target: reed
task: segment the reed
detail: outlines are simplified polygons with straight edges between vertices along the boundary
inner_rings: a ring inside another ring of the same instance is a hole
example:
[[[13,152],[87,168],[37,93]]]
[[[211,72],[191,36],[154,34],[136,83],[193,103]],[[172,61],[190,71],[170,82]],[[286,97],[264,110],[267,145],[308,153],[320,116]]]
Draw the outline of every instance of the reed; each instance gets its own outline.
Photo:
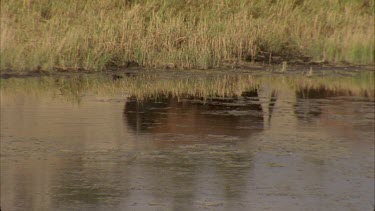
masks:
[[[333,0],[326,1],[304,0],[262,0],[258,1],[236,0],[113,0],[9,0],[1,2],[1,25],[0,70],[22,71],[35,69],[50,70],[55,68],[70,69],[83,69],[97,71],[112,67],[125,67],[131,60],[147,68],[195,68],[204,69],[218,67],[224,63],[234,63],[244,61],[289,61],[301,58],[309,58],[314,61],[327,61],[333,63],[347,62],[357,64],[374,64],[374,0],[353,0],[349,1]]]

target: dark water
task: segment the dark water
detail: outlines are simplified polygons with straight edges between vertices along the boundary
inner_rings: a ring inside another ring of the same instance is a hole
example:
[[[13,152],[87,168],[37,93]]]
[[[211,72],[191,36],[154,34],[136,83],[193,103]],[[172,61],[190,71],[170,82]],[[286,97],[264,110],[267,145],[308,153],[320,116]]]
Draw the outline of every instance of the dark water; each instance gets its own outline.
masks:
[[[210,98],[206,100],[170,97],[163,95],[138,102],[133,98],[100,98],[92,95],[84,97],[79,105],[58,98],[34,97],[18,94],[10,96],[3,92],[1,102],[1,207],[3,211],[12,210],[372,210],[374,201],[374,101],[356,96],[343,96],[338,92],[330,92],[324,89],[312,89],[296,91],[288,88],[273,90],[260,86],[257,90],[243,92],[242,96],[234,98]]]

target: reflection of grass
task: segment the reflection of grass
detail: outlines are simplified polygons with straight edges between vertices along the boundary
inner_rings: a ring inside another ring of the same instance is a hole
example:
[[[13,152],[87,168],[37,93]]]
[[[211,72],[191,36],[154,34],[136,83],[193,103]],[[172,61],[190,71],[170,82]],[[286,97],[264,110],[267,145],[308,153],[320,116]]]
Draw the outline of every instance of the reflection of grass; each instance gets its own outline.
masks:
[[[300,55],[311,57],[315,60],[325,60],[335,62],[343,61],[366,64],[374,62],[374,20],[373,16],[374,0],[329,1],[303,0],[248,1],[244,0],[207,0],[203,1],[193,0],[104,0],[82,1],[62,0],[58,1],[46,0],[30,1],[5,0],[1,2],[0,24],[1,28],[0,69],[12,68],[17,70],[34,69],[49,69],[53,67],[78,69],[79,68],[99,70],[111,66],[124,66],[130,61],[135,61],[146,67],[208,68],[217,66],[224,62],[234,62],[243,60],[262,59],[268,62],[269,56],[282,57],[281,60],[289,60]]]
[[[284,167],[284,165],[277,163],[273,162],[269,162],[268,164],[267,162],[267,166],[272,167]]]
[[[338,95],[358,96],[374,98],[374,72],[360,73],[354,76],[333,76],[307,77],[300,75],[273,75],[255,76],[247,74],[229,74],[221,73],[215,74],[202,72],[195,75],[190,75],[170,77],[170,75],[158,75],[142,74],[138,76],[130,77],[124,77],[118,80],[112,80],[112,78],[106,75],[88,75],[52,77],[47,77],[23,79],[19,79],[13,78],[4,80],[0,80],[2,93],[9,95],[13,94],[22,93],[30,95],[44,95],[48,94],[55,97],[60,95],[74,101],[79,101],[81,97],[88,94],[92,94],[100,96],[109,96],[117,94],[136,97],[140,100],[150,97],[156,97],[161,94],[168,95],[180,98],[187,97],[199,98],[220,97],[239,97],[244,91],[248,91],[256,89],[262,84],[274,90],[279,90],[288,87],[297,91],[304,90],[320,90],[332,93],[331,95]]]
[[[251,76],[227,75],[209,75],[205,77],[195,77],[181,78],[176,80],[174,79],[160,79],[153,77],[146,76],[137,78],[136,80],[129,84],[130,91],[131,95],[134,95],[139,98],[156,96],[160,94],[169,95],[180,97],[194,97],[203,98],[216,96],[218,97],[233,96],[240,96],[244,90],[254,89],[257,85],[257,81]]]
[[[275,76],[267,77],[262,79],[262,83],[266,83],[273,87],[277,89],[279,85],[281,89],[285,84],[290,86],[298,91],[303,90],[325,90],[331,92],[332,94],[336,94],[348,96],[367,96],[373,99],[374,97],[374,90],[375,78],[374,72],[365,72],[363,73],[356,74],[349,76],[339,76],[335,75],[321,76],[308,77],[302,76],[289,76],[281,77],[284,80],[280,80],[280,76]]]

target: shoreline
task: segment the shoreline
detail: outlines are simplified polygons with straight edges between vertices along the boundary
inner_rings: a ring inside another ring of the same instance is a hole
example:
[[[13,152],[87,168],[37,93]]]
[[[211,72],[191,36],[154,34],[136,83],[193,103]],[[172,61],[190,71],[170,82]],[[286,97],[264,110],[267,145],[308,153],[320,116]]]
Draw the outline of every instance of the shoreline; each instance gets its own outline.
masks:
[[[163,72],[167,73],[182,72],[186,72],[193,73],[197,71],[201,71],[215,73],[215,72],[238,73],[262,73],[285,74],[299,74],[297,73],[305,74],[312,70],[314,73],[319,75],[327,72],[340,73],[362,72],[369,71],[375,71],[375,65],[365,65],[343,64],[319,64],[315,63],[311,64],[287,64],[286,67],[281,64],[246,63],[243,63],[232,66],[228,65],[224,65],[220,67],[207,69],[196,69],[156,68],[134,67],[113,67],[101,71],[87,70],[80,68],[76,69],[70,68],[65,69],[59,68],[55,68],[49,71],[37,69],[37,70],[24,71],[6,70],[0,70],[0,79],[17,78],[24,78],[48,76],[54,76],[82,74],[106,74],[110,75],[125,74],[137,75],[143,73],[158,73]]]

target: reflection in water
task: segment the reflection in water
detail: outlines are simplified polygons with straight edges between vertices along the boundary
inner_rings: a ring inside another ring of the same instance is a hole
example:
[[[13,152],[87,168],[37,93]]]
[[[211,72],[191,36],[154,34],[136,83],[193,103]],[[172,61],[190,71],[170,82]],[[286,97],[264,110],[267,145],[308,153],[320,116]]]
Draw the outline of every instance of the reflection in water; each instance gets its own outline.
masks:
[[[315,100],[318,99],[323,99],[329,97],[336,96],[333,92],[328,90],[328,91],[323,88],[319,88],[317,89],[302,89],[297,91],[296,93],[297,101],[296,99],[295,110],[295,114],[301,122],[306,121],[307,121],[311,122],[313,119],[317,119],[322,113],[322,106]]]
[[[154,157],[152,162],[146,161],[147,169],[157,171],[162,168],[163,175],[157,176],[153,175],[149,180],[152,186],[164,187],[162,189],[153,191],[154,196],[160,198],[161,192],[172,192],[174,196],[171,200],[173,210],[189,210],[193,204],[201,198],[212,197],[213,202],[207,201],[201,201],[201,206],[222,206],[224,201],[215,201],[224,197],[227,209],[237,207],[237,202],[242,200],[247,191],[247,184],[252,164],[252,152],[248,150],[238,150],[238,137],[246,138],[263,130],[263,118],[262,109],[257,99],[257,91],[243,92],[239,99],[209,99],[205,101],[190,99],[179,99],[162,95],[155,99],[150,99],[139,102],[132,98],[127,101],[124,110],[124,120],[137,134],[152,133],[156,138],[155,143],[159,149],[167,150]],[[174,188],[185,187],[182,191],[175,192]],[[164,175],[175,175],[171,178],[167,179]],[[206,146],[213,142],[217,145]],[[223,143],[218,146],[218,141]],[[233,177],[234,173],[238,176]]]
[[[205,101],[198,100],[180,99],[169,97],[164,97],[160,96],[155,99],[150,99],[139,102],[133,97],[126,103],[124,111],[124,117],[129,126],[137,132],[166,133],[170,133],[188,135],[192,134],[209,135],[236,136],[247,137],[253,133],[261,130],[263,126],[263,117],[261,105],[258,103],[256,90],[251,92],[244,92],[239,99],[209,99]]]
[[[238,96],[228,96],[196,98],[179,91],[181,96],[165,94],[152,96],[139,101],[134,98],[100,98],[95,95],[82,95],[81,104],[72,104],[58,97],[50,98],[45,95],[34,97],[7,91],[1,93],[1,206],[5,210],[225,210],[351,210],[370,210],[374,195],[373,189],[374,185],[374,101],[357,94],[363,92],[334,91],[319,86],[296,90],[288,84],[273,86],[265,82],[256,89],[243,89]]]
[[[233,142],[238,136],[244,138],[248,137],[252,134],[261,131],[263,126],[263,118],[261,106],[256,99],[257,91],[243,93],[241,99],[209,99],[204,102],[200,100],[179,99],[171,97],[160,97],[139,102],[134,99],[127,100],[124,110],[124,120],[137,134],[144,133],[151,133],[155,136],[160,135],[155,142],[160,149],[167,148],[160,157],[155,157],[151,163],[147,161],[147,169],[163,169],[165,175],[176,175],[169,179],[162,175],[150,178],[153,186],[161,186],[169,192],[175,192],[173,188],[185,187],[183,191],[176,192],[172,200],[173,210],[189,210],[195,202],[207,197],[212,197],[213,202],[205,201],[200,202],[202,206],[222,205],[224,201],[215,201],[225,197],[226,207],[236,207],[237,202],[246,195],[247,189],[248,173],[251,169],[252,153],[248,151],[239,151],[235,146],[239,143]],[[225,141],[222,145],[205,146],[214,141]],[[177,139],[178,142],[174,141],[170,143],[163,134],[167,135],[169,140]],[[160,189],[153,194],[159,195]],[[181,135],[189,136],[183,139]],[[238,174],[234,178],[233,174]]]

